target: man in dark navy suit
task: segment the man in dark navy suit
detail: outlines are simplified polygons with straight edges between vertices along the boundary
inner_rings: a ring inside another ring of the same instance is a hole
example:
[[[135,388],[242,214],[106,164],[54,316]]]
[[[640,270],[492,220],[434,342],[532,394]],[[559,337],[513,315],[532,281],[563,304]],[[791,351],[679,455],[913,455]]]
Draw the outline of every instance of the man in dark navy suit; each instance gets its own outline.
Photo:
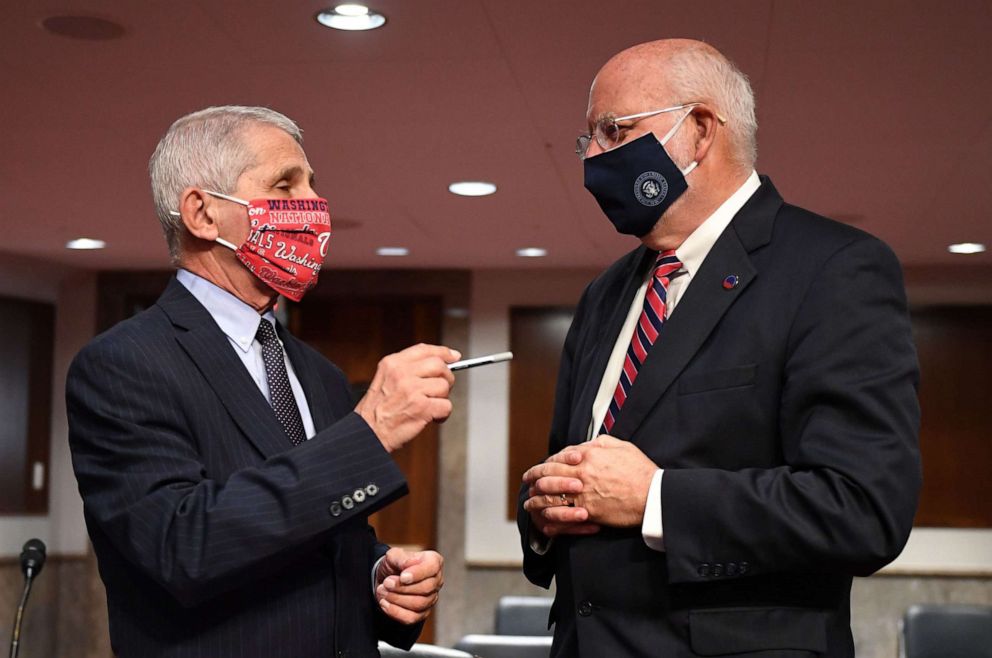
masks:
[[[448,395],[453,379],[447,365],[460,356],[446,347],[419,345],[382,359],[366,396],[355,406],[344,374],[331,363],[288,333],[273,317],[272,307],[280,293],[297,300],[314,285],[331,235],[326,201],[317,197],[297,125],[268,108],[213,107],[179,119],[162,139],[149,164],[156,206],[178,273],[155,305],[91,341],[74,360],[67,381],[70,444],[88,527],[107,590],[112,647],[119,656],[242,656],[275,657],[378,656],[377,639],[406,648],[414,642],[442,587],[442,557],[434,551],[410,552],[380,544],[367,522],[368,515],[406,493],[406,481],[389,454],[417,436],[428,423],[444,420],[452,411]]]
[[[888,247],[871,236],[785,203],[768,178],[755,174],[756,130],[753,93],[745,76],[715,49],[698,41],[672,40],[638,45],[615,56],[601,69],[591,88],[587,116],[589,132],[578,140],[588,188],[616,229],[642,242],[590,284],[580,302],[563,350],[547,460],[525,473],[518,515],[526,576],[537,585],[556,583],[554,656],[644,656],[851,657],[850,590],[853,576],[870,574],[898,556],[910,532],[919,489],[917,366],[898,261]]]

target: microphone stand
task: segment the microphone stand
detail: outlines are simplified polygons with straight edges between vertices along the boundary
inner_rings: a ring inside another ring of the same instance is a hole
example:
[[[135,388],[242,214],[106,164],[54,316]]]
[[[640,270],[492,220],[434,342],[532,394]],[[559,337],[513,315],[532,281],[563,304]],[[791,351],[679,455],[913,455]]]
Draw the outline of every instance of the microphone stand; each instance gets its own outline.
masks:
[[[25,583],[20,603],[17,609],[13,628],[10,652],[10,658],[17,658],[19,646],[20,632],[24,609],[30,592],[35,573],[33,568],[27,567],[25,574]]]
[[[16,658],[18,653],[20,638],[21,625],[24,611],[34,578],[40,573],[46,559],[46,546],[41,540],[34,538],[26,542],[20,555],[20,561],[21,569],[25,577],[25,584],[20,603],[17,609],[11,640],[10,658]]]

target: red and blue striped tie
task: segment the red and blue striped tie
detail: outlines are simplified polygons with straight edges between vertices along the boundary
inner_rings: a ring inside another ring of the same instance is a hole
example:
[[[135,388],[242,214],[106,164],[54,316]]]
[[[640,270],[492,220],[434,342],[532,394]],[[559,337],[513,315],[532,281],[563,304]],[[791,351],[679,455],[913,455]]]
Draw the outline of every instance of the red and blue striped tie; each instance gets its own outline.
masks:
[[[667,288],[673,274],[679,270],[682,266],[673,249],[658,254],[651,285],[646,291],[643,308],[625,357],[622,372],[601,428],[599,434],[609,434],[622,408],[651,347],[657,339],[664,323],[667,300]]]

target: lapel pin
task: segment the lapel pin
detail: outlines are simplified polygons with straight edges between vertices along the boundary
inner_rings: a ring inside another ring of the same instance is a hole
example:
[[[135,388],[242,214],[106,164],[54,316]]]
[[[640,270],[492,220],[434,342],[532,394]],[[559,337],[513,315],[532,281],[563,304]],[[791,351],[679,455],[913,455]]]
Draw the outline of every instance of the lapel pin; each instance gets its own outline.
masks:
[[[736,275],[730,274],[723,280],[722,285],[725,290],[731,290],[735,288],[739,285],[739,277]]]

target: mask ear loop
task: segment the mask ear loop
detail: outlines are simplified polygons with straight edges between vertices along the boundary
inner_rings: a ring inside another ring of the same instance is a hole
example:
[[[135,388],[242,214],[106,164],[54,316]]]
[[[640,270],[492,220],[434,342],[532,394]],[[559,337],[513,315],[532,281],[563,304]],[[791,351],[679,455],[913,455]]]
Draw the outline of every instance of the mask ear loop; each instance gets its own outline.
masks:
[[[228,195],[205,189],[203,191],[212,196],[227,200],[247,207],[250,205],[248,201]],[[169,214],[176,217],[180,217],[182,215],[178,212],[169,210]]]
[[[250,205],[247,201],[229,195],[205,189],[204,190],[207,194],[242,205],[246,207]],[[228,241],[217,236],[214,241],[228,248],[233,251],[237,251],[239,247]],[[169,211],[170,216],[181,217],[181,213],[174,211]]]
[[[659,143],[664,147],[670,139],[677,131],[688,116],[692,113],[691,107],[683,116],[679,118],[673,126]],[[681,173],[685,176],[692,172],[698,165],[698,162],[694,161],[684,169],[680,169]]]
[[[248,201],[221,193],[205,189],[204,188],[204,192],[205,192],[213,196],[233,202],[247,207],[250,205]]]

